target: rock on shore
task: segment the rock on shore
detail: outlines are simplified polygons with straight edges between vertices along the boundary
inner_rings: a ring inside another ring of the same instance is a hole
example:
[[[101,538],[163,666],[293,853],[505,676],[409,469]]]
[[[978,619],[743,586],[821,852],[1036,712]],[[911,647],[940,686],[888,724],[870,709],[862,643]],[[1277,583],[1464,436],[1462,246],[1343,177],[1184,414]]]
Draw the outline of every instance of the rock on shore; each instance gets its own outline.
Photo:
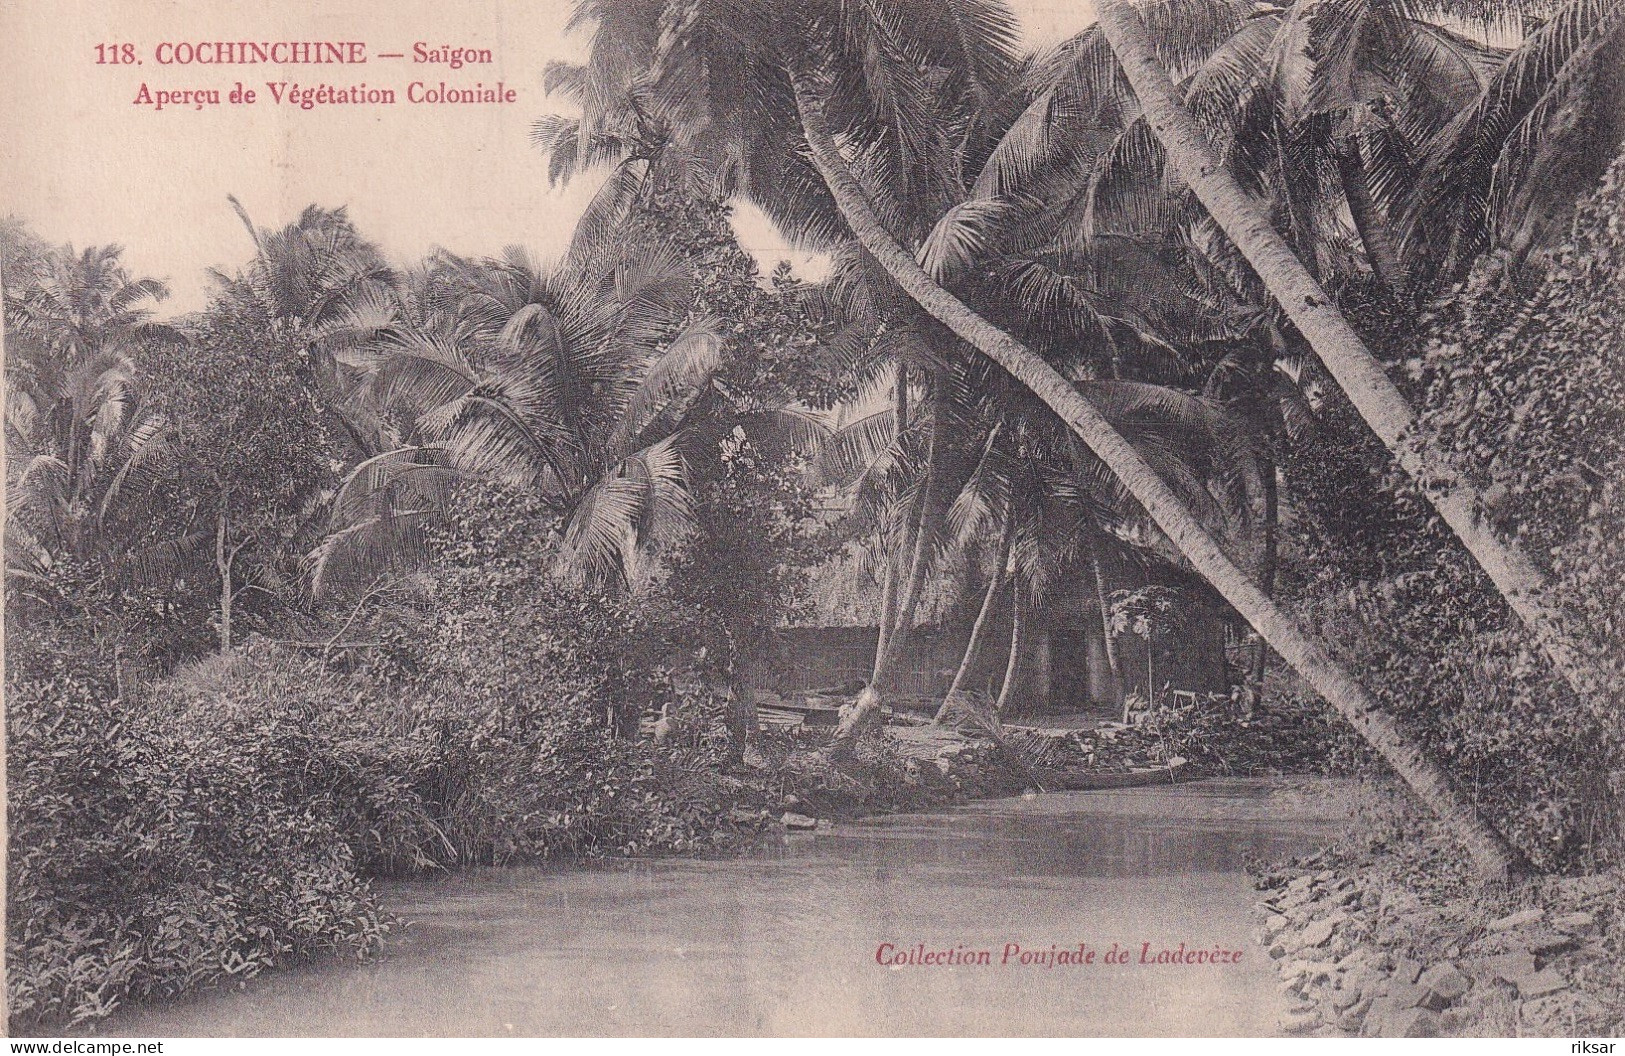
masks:
[[[1304,1035],[1397,1037],[1610,1035],[1625,1026],[1621,964],[1604,942],[1603,929],[1623,895],[1616,874],[1551,881],[1524,891],[1532,904],[1497,913],[1473,897],[1429,900],[1383,870],[1301,867],[1269,874],[1258,885],[1269,894],[1257,903],[1259,939],[1275,963],[1282,991],[1291,1001],[1282,1029]]]

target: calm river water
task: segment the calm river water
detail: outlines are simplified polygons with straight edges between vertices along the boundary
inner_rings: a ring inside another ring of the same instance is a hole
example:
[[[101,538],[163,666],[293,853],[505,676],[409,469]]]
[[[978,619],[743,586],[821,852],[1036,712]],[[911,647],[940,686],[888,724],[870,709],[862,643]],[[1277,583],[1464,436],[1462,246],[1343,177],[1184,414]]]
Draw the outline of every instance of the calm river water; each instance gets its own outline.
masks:
[[[785,840],[748,858],[724,861],[659,860],[571,870],[486,869],[435,881],[383,884],[387,905],[411,923],[372,964],[326,963],[264,975],[239,989],[128,1011],[103,1024],[101,1034],[140,1036],[373,1035],[393,1036],[680,1035],[1273,1035],[1283,1007],[1264,953],[1251,937],[1244,855],[1269,857],[1314,846],[1336,827],[1327,800],[1304,783],[1227,780],[1151,789],[1049,794],[988,802],[935,814],[885,817]],[[1140,963],[1184,943],[1186,950],[1242,951],[1236,964]],[[987,951],[990,964],[881,965],[919,951],[951,951],[950,962]],[[1044,951],[1076,948],[1098,950],[1094,963],[1045,965]],[[1008,943],[1041,954],[1036,964],[1003,963]],[[1130,952],[1126,964],[1103,963],[1113,945]]]

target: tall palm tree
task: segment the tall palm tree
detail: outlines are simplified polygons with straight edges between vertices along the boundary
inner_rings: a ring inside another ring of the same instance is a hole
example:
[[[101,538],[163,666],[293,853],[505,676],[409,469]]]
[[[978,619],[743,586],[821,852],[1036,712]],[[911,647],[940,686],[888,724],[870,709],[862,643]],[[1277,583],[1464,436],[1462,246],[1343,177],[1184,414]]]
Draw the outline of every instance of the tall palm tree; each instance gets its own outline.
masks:
[[[1460,280],[1483,251],[1497,244],[1525,254],[1556,221],[1566,227],[1566,209],[1582,191],[1594,185],[1625,135],[1625,108],[1620,105],[1622,61],[1625,57],[1625,5],[1615,0],[1525,0],[1510,7],[1537,23],[1487,76],[1477,97],[1451,114],[1445,124],[1419,145],[1415,184],[1402,218],[1409,255],[1434,290]]]
[[[1443,454],[1431,449],[1417,433],[1415,412],[1335,304],[1233,178],[1188,111],[1178,101],[1174,87],[1155,56],[1143,24],[1125,0],[1102,0],[1099,9],[1102,30],[1111,44],[1172,164],[1241,252],[1365,420],[1459,538],[1551,660],[1558,673],[1583,697],[1597,691],[1597,680],[1579,644],[1564,626],[1551,597],[1547,577],[1519,547],[1498,537],[1483,511],[1482,499]]]
[[[120,247],[106,245],[75,254],[67,248],[51,249],[8,272],[5,302],[8,351],[6,370],[6,430],[8,451],[8,562],[20,569],[39,569],[57,555],[116,557],[106,530],[119,515],[127,489],[162,452],[168,433],[165,421],[148,406],[136,377],[135,357],[143,343],[176,338],[168,327],[152,322],[152,307],[168,294],[158,280],[132,277],[122,263]]]
[[[892,385],[894,434],[919,449],[906,507],[892,511],[891,553],[883,568],[880,628],[871,683],[883,688],[907,639],[941,536],[952,484],[954,444],[942,433],[956,419],[951,391],[969,349],[910,301],[847,234],[807,160],[791,149],[795,120],[783,63],[738,45],[745,36],[770,32],[763,9],[704,2],[671,9],[670,20],[684,28],[663,50],[637,22],[638,5],[581,4],[577,14],[598,20],[586,65],[552,68],[549,84],[581,106],[582,116],[538,121],[536,141],[551,153],[551,173],[565,179],[591,160],[614,167],[578,226],[578,234],[609,230],[640,182],[658,178],[744,191],[788,230],[833,253],[831,282],[847,318],[872,329],[868,362],[853,365],[866,377],[884,360],[899,379]],[[1002,5],[976,1],[871,18],[845,13],[834,48],[851,58],[849,128],[868,139],[856,151],[872,195],[893,228],[906,234],[933,275],[962,277],[979,244],[979,231],[999,209],[974,200],[949,210],[992,144],[1017,71],[1014,23]],[[1031,292],[1027,319],[1049,329],[1047,350],[1083,333],[1085,346],[1113,343],[1114,331],[1134,331],[1134,322],[1108,317],[1083,289],[1051,274],[1041,261],[1012,257],[984,282],[990,297],[1012,284]],[[903,58],[921,54],[932,70],[916,70]],[[779,108],[747,105],[758,96]]]
[[[1156,23],[1155,49],[1164,62],[1176,63],[1179,98],[1245,189],[1273,194],[1277,205],[1269,216],[1312,275],[1328,275],[1325,251],[1342,222],[1328,205],[1346,202],[1367,258],[1397,289],[1402,272],[1427,288],[1453,277],[1487,237],[1492,213],[1503,227],[1521,225],[1542,180],[1524,186],[1514,174],[1576,155],[1574,137],[1559,135],[1574,113],[1585,113],[1604,137],[1620,122],[1606,119],[1606,56],[1619,52],[1618,6],[1598,3],[1523,4],[1552,16],[1510,53],[1482,46],[1434,21],[1465,5],[1311,0],[1236,20],[1240,6],[1192,2],[1158,6],[1146,15]],[[1173,194],[1160,189],[1163,153],[1138,98],[1119,98],[1121,72],[1097,28],[1068,43],[1066,62],[1052,62],[1035,83],[1043,89],[1022,119],[1048,119],[1046,135],[1015,134],[995,154],[1003,174],[1018,173],[1053,200],[1070,201],[1073,186],[1088,186],[1080,211],[1083,233],[1100,230],[1107,189],[1122,186],[1129,213],[1146,212],[1146,198],[1164,203],[1152,226],[1178,223]],[[1551,608],[1522,590],[1532,582],[1544,589],[1542,574],[1512,547],[1502,546],[1489,567],[1521,616],[1536,612],[1536,635],[1553,628]],[[1244,299],[1267,298],[1252,269],[1205,217],[1199,219],[1194,243]],[[1116,140],[1089,158],[1090,120],[1102,120],[1101,102],[1091,108],[1063,95],[1084,86],[1115,109]],[[1041,181],[1043,149],[1058,155],[1061,143],[1082,143],[1084,158],[1050,185]],[[1572,644],[1547,633],[1543,641],[1568,665],[1559,670],[1579,687],[1588,673]],[[1468,525],[1469,543],[1497,544],[1485,529]],[[1226,38],[1212,32],[1215,11],[1231,18]],[[1165,32],[1172,12],[1180,12],[1189,32]],[[1074,220],[1063,217],[1055,237],[1064,241]],[[1279,336],[1286,319],[1268,325]]]
[[[796,101],[812,156],[856,235],[895,280],[930,313],[1012,374],[1054,411],[1123,484],[1192,565],[1333,707],[1337,709],[1466,845],[1479,867],[1488,875],[1506,875],[1516,858],[1505,842],[1452,785],[1446,772],[1421,752],[1374,697],[1248,578],[1215,539],[1133,446],[1072,383],[1006,333],[995,328],[930,279],[908,252],[893,239],[868,203],[825,123],[819,82],[808,72],[795,74]],[[879,707],[871,687],[853,710]]]
[[[952,338],[882,277],[860,247],[849,244],[837,249],[828,279],[808,293],[826,302],[843,324],[827,351],[860,394],[873,397],[883,378],[890,377],[889,409],[840,428],[822,445],[825,470],[838,466],[844,471],[824,474],[831,482],[855,488],[861,494],[885,491],[888,499],[878,518],[883,529],[882,598],[876,649],[876,669],[890,670],[889,656],[905,649],[934,558],[941,545],[948,498],[954,490],[950,477],[968,470],[954,464],[952,434],[963,429],[966,385],[962,372],[964,361]]]
[[[1180,564],[1179,551],[1150,523],[1117,479],[1031,396],[1018,389],[1005,396],[1006,407],[989,436],[975,469],[955,500],[951,518],[957,545],[974,551],[978,540],[1001,533],[1011,540],[993,570],[976,624],[984,630],[1007,565],[1019,591],[1038,600],[1096,577],[1104,551],[1138,551],[1146,560]],[[1215,402],[1167,387],[1127,381],[1087,381],[1076,383],[1177,491],[1182,499],[1233,552],[1256,554],[1254,538],[1262,528],[1259,497],[1267,464],[1244,422]],[[973,632],[959,670],[967,673],[985,638]],[[946,718],[960,703],[951,690],[938,715]]]
[[[1625,129],[1617,102],[1618,9],[1610,0],[1514,0],[1490,7],[1467,0],[1300,0],[1278,8],[1240,0],[1180,0],[1143,7],[1156,56],[1210,143],[1314,275],[1332,286],[1359,255],[1403,301],[1430,296],[1458,277],[1495,231],[1524,246],[1557,196],[1589,184]],[[993,154],[978,186],[1007,198],[1037,197],[1059,243],[1130,231],[1146,234],[1189,223],[1184,182],[1164,178],[1168,158],[1098,25],[1065,42],[1030,65],[1026,109]],[[1517,42],[1512,50],[1477,39],[1480,31]]]
[[[970,697],[969,680],[992,637],[993,620],[1000,599],[1011,578],[1010,557],[1015,537],[1016,521],[1013,510],[1005,510],[1002,517],[1003,525],[998,546],[994,552],[982,599],[973,622],[969,637],[953,679],[935,716],[935,722],[943,723],[957,712],[966,710]],[[1015,655],[1016,647],[1013,643],[1011,653]]]
[[[1300,257],[1324,284],[1336,282],[1345,225],[1351,222],[1360,254],[1392,304],[1406,306],[1411,298],[1397,222],[1424,142],[1480,94],[1500,53],[1419,15],[1415,7],[1388,0],[1299,0],[1283,11],[1254,17],[1182,83],[1182,97],[1240,183],[1278,203],[1271,217]]]

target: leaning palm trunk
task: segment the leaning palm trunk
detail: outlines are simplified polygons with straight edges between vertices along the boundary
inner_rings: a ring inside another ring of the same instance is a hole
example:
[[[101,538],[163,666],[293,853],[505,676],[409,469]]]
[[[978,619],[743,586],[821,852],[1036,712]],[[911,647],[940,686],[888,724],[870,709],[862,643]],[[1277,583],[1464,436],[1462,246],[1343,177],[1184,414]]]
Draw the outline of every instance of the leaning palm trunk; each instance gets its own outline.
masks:
[[[887,648],[892,626],[896,618],[899,573],[898,566],[902,554],[910,553],[908,525],[913,523],[912,519],[905,516],[904,523],[899,533],[899,545],[897,553],[885,557],[881,606],[876,649],[876,666]],[[896,367],[893,414],[896,443],[901,445],[909,426],[909,415],[906,364],[899,360]]]
[[[1405,296],[1405,273],[1389,221],[1373,197],[1357,138],[1350,136],[1338,149],[1336,158],[1340,181],[1350,213],[1376,282],[1395,303],[1402,303]]]
[[[965,652],[953,683],[935,717],[937,724],[952,721],[963,730],[982,733],[991,741],[994,753],[1028,788],[1044,791],[1043,780],[1030,763],[1005,737],[1001,721],[1016,667],[1024,645],[1022,606],[1018,590],[1012,590],[1012,617],[1011,658],[1007,663],[1006,678],[996,702],[983,695],[966,691],[964,685],[992,629],[991,615],[1001,588],[1015,579],[1009,564],[1014,537],[1015,515],[1012,509],[1008,515],[997,561]]]
[[[941,399],[939,395],[938,414],[931,420],[925,471],[907,514],[899,552],[889,560],[874,662],[869,683],[838,725],[831,752],[836,757],[848,757],[858,735],[879,714],[884,694],[889,691],[900,659],[906,652],[924,590],[927,567],[944,513],[933,495],[941,469]],[[899,385],[903,380],[903,371],[899,369]]]
[[[1598,691],[1598,679],[1579,648],[1562,626],[1544,575],[1521,550],[1498,537],[1482,515],[1480,497],[1443,456],[1418,438],[1414,411],[1328,296],[1231,175],[1176,96],[1172,83],[1153,55],[1145,27],[1126,0],[1101,0],[1098,10],[1101,27],[1135,91],[1147,120],[1166,150],[1169,161],[1246,259],[1368,424],[1448,524],[1543,649],[1562,678],[1586,700]]]
[[[994,716],[1001,718],[1007,714],[1020,681],[1027,644],[1026,630],[1027,596],[1018,577],[1012,575],[1011,620],[1011,630],[1005,670],[994,708]]]
[[[992,632],[992,615],[996,608],[998,597],[1008,577],[1007,565],[1013,540],[1015,519],[1013,510],[1008,513],[999,552],[963,655],[951,685],[935,716],[935,721],[940,724],[946,721],[959,711],[966,710],[966,686]]]
[[[1258,565],[1259,585],[1268,596],[1274,597],[1278,557],[1279,535],[1279,487],[1275,468],[1272,463],[1264,477],[1264,513],[1260,534],[1260,553]],[[1267,648],[1260,642],[1248,675],[1248,684],[1255,693],[1261,691],[1267,670]]]
[[[938,390],[934,400],[935,412],[929,424],[926,465],[916,496],[911,544],[905,552],[908,559],[906,577],[899,581],[901,593],[897,596],[895,608],[885,647],[889,651],[906,650],[923,595],[926,576],[943,515],[935,494],[939,487],[944,453],[942,444],[944,399],[939,378]]]
[[[1515,854],[1452,785],[1444,771],[1421,753],[1382,706],[1345,668],[1302,632],[1295,622],[1252,582],[1132,444],[1074,386],[1040,356],[988,322],[931,279],[883,225],[847,165],[825,122],[823,101],[810,74],[796,70],[792,79],[796,104],[813,161],[854,235],[899,286],[929,313],[1016,378],[1051,408],[1115,475],[1193,566],[1365,739],[1465,845],[1482,873],[1504,877],[1512,870]],[[882,701],[872,682],[843,718],[831,755],[850,753],[852,740],[877,715]]]
[[[1109,675],[1110,691],[1114,703],[1121,708],[1124,694],[1124,681],[1110,616],[1110,608],[1103,569],[1098,550],[1091,549],[1090,561],[1103,642]]]

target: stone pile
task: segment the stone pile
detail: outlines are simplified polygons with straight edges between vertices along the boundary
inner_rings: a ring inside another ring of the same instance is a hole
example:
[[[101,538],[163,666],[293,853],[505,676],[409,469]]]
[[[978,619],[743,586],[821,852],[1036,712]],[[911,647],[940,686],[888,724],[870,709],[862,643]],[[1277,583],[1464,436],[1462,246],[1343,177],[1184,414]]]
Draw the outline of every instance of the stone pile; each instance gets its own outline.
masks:
[[[1608,1026],[1616,1013],[1594,994],[1618,983],[1604,977],[1618,968],[1600,941],[1598,914],[1581,908],[1555,914],[1536,905],[1492,919],[1468,898],[1432,906],[1398,884],[1323,870],[1273,877],[1273,892],[1257,904],[1260,940],[1275,963],[1289,1008],[1281,1026],[1289,1033],[1329,1036],[1423,1037],[1485,1034],[1574,1035]],[[1575,987],[1576,977],[1600,987]]]

